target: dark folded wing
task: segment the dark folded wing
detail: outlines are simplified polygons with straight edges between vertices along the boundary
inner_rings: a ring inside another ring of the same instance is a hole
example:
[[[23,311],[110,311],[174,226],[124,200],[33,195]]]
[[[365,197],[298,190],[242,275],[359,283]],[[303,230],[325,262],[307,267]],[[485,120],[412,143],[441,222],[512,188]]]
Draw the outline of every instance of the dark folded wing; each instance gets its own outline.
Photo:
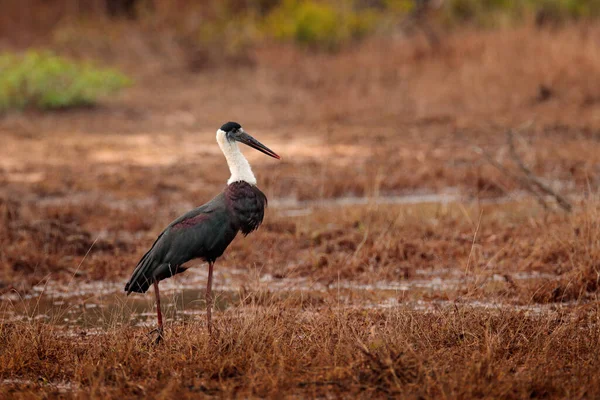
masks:
[[[237,228],[230,219],[223,195],[219,195],[208,203],[185,214],[173,221],[159,236],[149,251],[142,257],[125,288],[128,294],[133,291],[138,292],[145,292],[154,280],[161,280],[183,271],[179,267],[186,262],[195,258],[202,258],[212,261],[222,254],[225,249],[237,233]]]

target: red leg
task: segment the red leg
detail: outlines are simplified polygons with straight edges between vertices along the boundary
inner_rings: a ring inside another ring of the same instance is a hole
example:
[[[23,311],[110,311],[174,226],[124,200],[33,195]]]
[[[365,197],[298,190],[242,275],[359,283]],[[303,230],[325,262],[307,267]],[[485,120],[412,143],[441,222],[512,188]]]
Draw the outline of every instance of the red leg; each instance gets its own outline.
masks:
[[[212,295],[213,267],[214,263],[209,261],[209,266],[208,279],[205,300],[206,298],[207,314],[207,323],[209,335],[212,335],[212,319],[211,314],[213,302]]]
[[[160,301],[160,296],[159,291],[158,282],[156,279],[153,284],[154,286],[155,293],[156,299],[156,307],[157,313],[158,327],[156,331],[157,331],[158,335],[155,343],[159,343],[162,339],[163,333],[163,325],[161,308]]]

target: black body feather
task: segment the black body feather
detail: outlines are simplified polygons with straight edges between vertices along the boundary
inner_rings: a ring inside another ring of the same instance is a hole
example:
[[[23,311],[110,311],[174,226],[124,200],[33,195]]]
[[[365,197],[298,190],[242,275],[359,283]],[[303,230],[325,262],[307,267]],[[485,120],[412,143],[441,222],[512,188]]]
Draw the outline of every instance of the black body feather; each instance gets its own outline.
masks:
[[[182,265],[188,261],[199,258],[212,263],[219,258],[240,230],[245,236],[258,228],[263,220],[265,208],[267,204],[267,197],[255,186],[241,181],[232,183],[220,194],[207,203],[181,216],[169,224],[165,230],[160,234],[148,252],[141,258],[125,288],[127,294],[134,292],[145,293],[153,282],[163,280],[186,270]]]

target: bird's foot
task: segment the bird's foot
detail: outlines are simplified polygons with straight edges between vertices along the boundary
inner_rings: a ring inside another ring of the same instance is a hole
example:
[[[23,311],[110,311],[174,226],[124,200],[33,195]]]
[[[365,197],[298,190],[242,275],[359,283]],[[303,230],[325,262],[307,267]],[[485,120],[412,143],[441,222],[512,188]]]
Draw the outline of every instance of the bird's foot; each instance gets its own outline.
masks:
[[[164,340],[164,333],[163,328],[164,327],[160,326],[147,333],[148,336],[156,335],[156,336],[153,341],[156,346]]]

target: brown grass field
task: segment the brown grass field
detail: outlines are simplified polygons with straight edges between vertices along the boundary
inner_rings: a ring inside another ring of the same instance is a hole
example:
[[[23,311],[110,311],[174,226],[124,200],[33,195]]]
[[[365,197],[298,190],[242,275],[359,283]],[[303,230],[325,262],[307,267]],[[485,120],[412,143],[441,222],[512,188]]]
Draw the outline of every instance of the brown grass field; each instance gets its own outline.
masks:
[[[465,30],[444,36],[442,47],[434,52],[422,39],[372,39],[335,54],[307,52],[282,45],[266,45],[252,51],[252,64],[192,71],[181,60],[152,52],[128,35],[107,58],[135,77],[136,86],[96,108],[48,113],[29,111],[0,115],[0,398],[195,398],[199,397],[338,398],[600,398],[600,308],[597,298],[600,274],[600,28],[581,24],[548,31],[526,27],[485,32]],[[214,140],[214,131],[227,120],[235,120],[284,159],[279,163],[251,150],[245,151],[270,202],[263,227],[246,238],[238,237],[216,264],[216,333],[210,338],[205,324],[203,296],[207,272],[203,262],[192,262],[190,270],[161,284],[165,298],[166,342],[154,347],[146,333],[155,325],[152,294],[125,297],[121,289],[137,262],[163,228],[179,214],[210,199],[224,187],[229,172]],[[547,196],[545,209],[516,177],[520,170],[511,157],[505,132],[515,130],[517,154],[536,176],[572,203],[573,212],[565,213]]]

